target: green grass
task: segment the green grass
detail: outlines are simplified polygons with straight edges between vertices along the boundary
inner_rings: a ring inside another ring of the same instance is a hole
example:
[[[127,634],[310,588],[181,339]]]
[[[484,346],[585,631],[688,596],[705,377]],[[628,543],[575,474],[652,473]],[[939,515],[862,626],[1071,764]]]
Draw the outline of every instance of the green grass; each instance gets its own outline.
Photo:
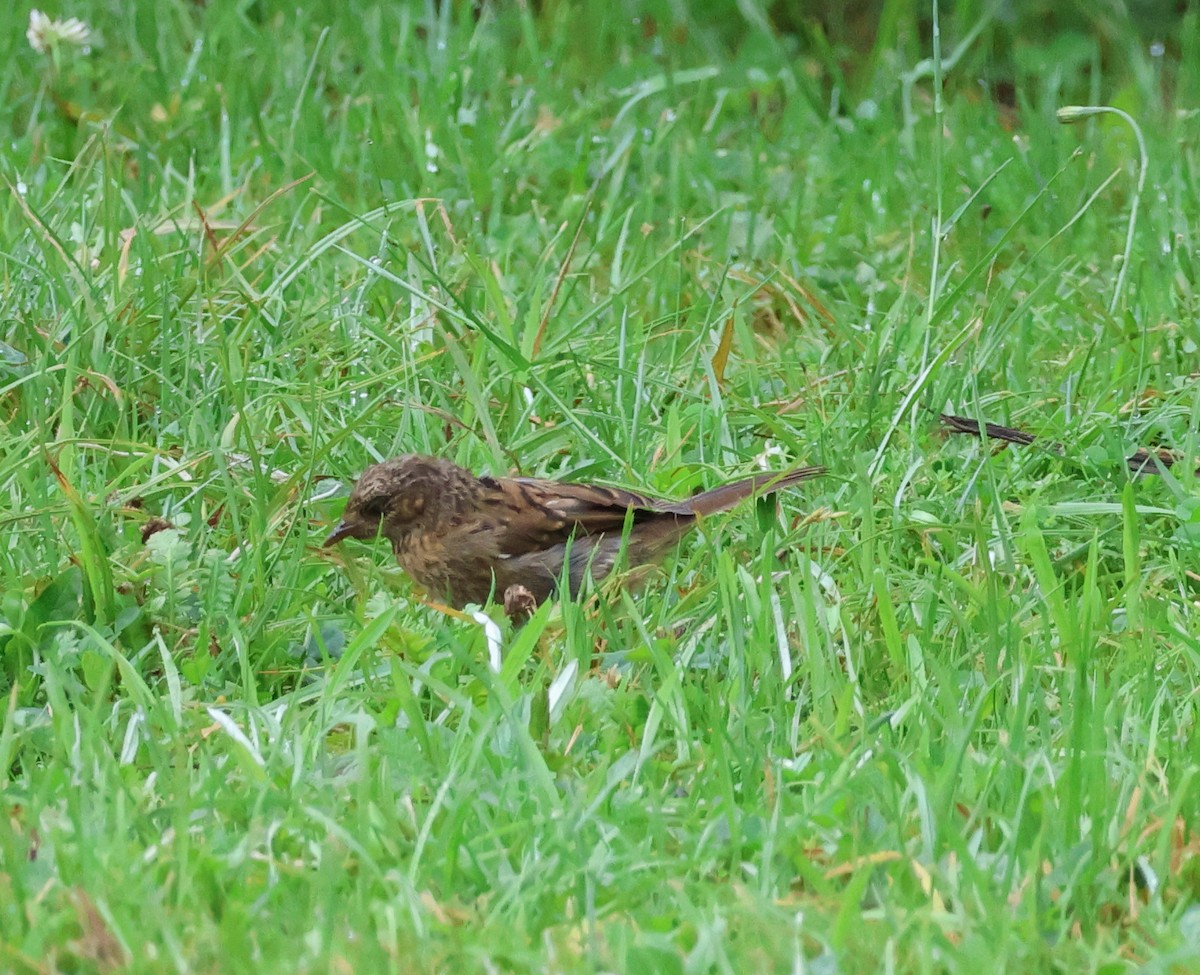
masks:
[[[852,10],[828,25],[744,4],[496,4],[475,21],[469,4],[84,3],[69,8],[101,35],[92,53],[31,51],[23,5],[0,8],[0,528],[3,823],[0,829],[0,969],[18,972],[973,972],[1184,973],[1200,969],[1199,503],[1190,474],[1125,481],[1122,457],[1159,442],[1200,457],[1197,404],[1200,20],[1130,21],[1114,7],[1070,17],[1033,4],[1014,22],[966,0],[941,10],[942,103],[935,104],[928,6],[882,2],[877,37],[861,36]],[[433,452],[479,470],[600,480],[677,497],[754,468],[770,447],[774,464],[825,463],[833,473],[770,504],[709,521],[639,594],[548,607],[518,633],[504,624],[504,667],[492,673],[482,627],[422,605],[383,548],[317,549],[357,471],[396,452]],[[1042,432],[1068,449],[995,452],[935,434],[943,408]],[[1133,132],[1111,116],[1062,127],[1053,112],[1067,104],[1117,105],[1143,126],[1150,162],[1125,280],[1116,291],[1138,168]],[[141,539],[151,517],[174,526]],[[991,96],[1011,81],[1014,107]]]

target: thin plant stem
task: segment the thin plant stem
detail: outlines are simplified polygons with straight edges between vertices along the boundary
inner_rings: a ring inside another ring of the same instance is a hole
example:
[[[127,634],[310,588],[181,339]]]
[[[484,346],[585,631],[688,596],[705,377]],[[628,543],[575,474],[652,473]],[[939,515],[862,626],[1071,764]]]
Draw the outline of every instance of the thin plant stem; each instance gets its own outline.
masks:
[[[1060,123],[1071,124],[1101,114],[1116,115],[1127,123],[1133,131],[1139,147],[1139,173],[1131,206],[1124,250],[1116,284],[1108,309],[1110,315],[1114,314],[1121,298],[1130,261],[1137,219],[1148,166],[1149,159],[1142,131],[1136,120],[1123,110],[1109,106],[1067,106],[1057,110],[1056,117]]]

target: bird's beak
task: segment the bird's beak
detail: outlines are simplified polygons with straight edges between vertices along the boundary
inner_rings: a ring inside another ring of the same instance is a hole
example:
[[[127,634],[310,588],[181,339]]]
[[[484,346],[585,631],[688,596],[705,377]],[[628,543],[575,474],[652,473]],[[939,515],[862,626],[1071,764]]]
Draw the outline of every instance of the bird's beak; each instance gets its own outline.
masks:
[[[355,524],[343,519],[337,526],[323,541],[322,546],[327,548],[336,544],[344,539],[353,535],[355,531]]]

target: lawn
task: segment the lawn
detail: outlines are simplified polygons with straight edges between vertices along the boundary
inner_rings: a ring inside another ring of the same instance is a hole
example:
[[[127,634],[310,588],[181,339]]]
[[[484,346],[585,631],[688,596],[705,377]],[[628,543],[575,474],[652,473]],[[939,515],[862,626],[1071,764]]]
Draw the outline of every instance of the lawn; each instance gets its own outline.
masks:
[[[80,19],[93,36],[37,21],[25,1],[0,7],[0,703],[0,971],[44,972],[1170,973],[1200,972],[1200,386],[1200,12],[1165,3],[1095,5],[854,2],[821,20],[786,2],[340,2],[81,0],[45,12]],[[826,477],[705,521],[642,585],[546,604],[521,628],[488,608],[500,631],[425,602],[379,542],[320,548],[364,466],[409,451],[435,454],[480,472],[591,480],[676,499],[762,469],[825,464]],[[1008,448],[940,430],[941,411],[1022,428],[1040,439]],[[1133,478],[1124,460],[1138,449],[1169,448],[1179,463]]]

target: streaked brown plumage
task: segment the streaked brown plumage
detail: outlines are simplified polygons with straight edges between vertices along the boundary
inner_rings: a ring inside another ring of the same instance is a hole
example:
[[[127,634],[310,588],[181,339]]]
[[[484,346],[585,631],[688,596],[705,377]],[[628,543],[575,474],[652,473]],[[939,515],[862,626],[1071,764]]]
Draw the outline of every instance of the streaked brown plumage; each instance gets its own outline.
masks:
[[[453,606],[485,602],[494,592],[500,599],[512,585],[525,587],[539,603],[553,594],[567,561],[570,589],[576,593],[588,577],[601,579],[611,571],[620,553],[626,520],[631,519],[626,552],[630,566],[655,561],[695,524],[697,518],[728,509],[751,495],[772,493],[823,473],[824,467],[805,467],[781,474],[758,475],[677,501],[666,501],[615,488],[536,479],[478,477],[449,461],[411,454],[366,468],[352,491],[340,523],[324,542],[327,547],[347,538],[369,540],[381,533],[390,540],[399,565],[435,598],[444,598]]]

